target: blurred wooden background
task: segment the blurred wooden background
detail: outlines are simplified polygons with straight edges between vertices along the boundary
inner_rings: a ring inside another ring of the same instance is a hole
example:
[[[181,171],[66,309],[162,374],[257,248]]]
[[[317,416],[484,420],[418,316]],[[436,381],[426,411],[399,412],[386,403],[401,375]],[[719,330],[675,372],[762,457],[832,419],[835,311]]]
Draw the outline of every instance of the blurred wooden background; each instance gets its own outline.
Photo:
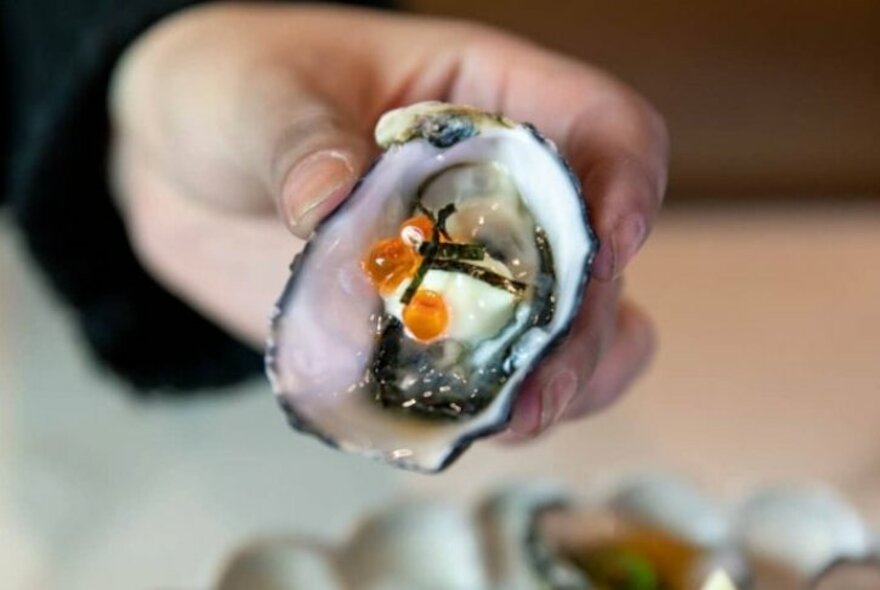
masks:
[[[673,196],[880,196],[880,1],[759,0],[719,1],[550,0],[517,2],[506,0],[403,0],[412,11],[477,19],[518,32],[549,46],[605,67],[649,97],[667,119],[674,140],[670,192]]]

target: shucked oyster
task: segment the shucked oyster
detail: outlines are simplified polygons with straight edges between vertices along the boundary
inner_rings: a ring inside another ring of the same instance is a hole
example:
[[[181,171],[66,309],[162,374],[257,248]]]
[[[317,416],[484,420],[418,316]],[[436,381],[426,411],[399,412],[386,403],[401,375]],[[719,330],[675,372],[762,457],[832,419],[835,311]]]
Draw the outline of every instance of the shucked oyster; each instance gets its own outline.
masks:
[[[567,331],[580,303],[597,244],[589,225],[578,183],[554,147],[531,127],[469,108],[438,103],[422,103],[387,113],[378,123],[375,137],[385,152],[345,201],[318,229],[293,266],[292,275],[276,310],[266,364],[278,398],[293,426],[337,446],[419,471],[443,470],[474,439],[501,430],[507,422],[518,386],[549,346]]]
[[[696,590],[871,590],[880,589],[880,565],[875,544],[855,541],[867,537],[866,525],[843,500],[821,489],[766,490],[750,497],[740,510],[731,512],[715,504],[686,481],[648,476],[615,489],[610,497],[579,500],[552,485],[536,482],[511,488],[486,498],[474,512],[464,512],[461,507],[427,502],[395,502],[360,525],[341,545],[328,546],[312,537],[268,540],[245,547],[227,565],[215,590],[265,590],[287,588],[322,590]]]

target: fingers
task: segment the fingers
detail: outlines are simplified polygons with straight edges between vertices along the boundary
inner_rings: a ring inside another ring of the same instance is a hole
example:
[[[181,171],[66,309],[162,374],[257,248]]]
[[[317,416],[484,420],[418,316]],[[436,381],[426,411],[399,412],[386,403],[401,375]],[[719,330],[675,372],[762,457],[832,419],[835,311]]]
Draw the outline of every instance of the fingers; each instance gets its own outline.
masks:
[[[179,189],[163,175],[155,173],[153,160],[131,150],[133,146],[119,142],[115,154],[119,167],[116,183],[118,189],[138,196],[129,200],[127,230],[140,261],[170,291],[230,333],[258,349],[265,342],[269,325],[266,319],[266,310],[271,309],[288,275],[287,270],[291,255],[302,248],[302,243],[291,236],[272,215],[240,215],[221,209],[204,207],[202,203],[179,194]]]
[[[232,116],[228,120],[233,128],[228,132],[243,173],[259,180],[288,229],[298,237],[307,238],[318,222],[335,208],[347,195],[363,171],[370,154],[363,127],[339,103],[315,90],[283,59],[261,61],[241,69],[237,93],[230,99]]]
[[[644,242],[659,210],[665,189],[668,154],[668,135],[662,119],[650,105],[622,83],[595,69],[502,35],[493,35],[486,42],[474,44],[454,84],[453,100],[473,103],[491,110],[498,110],[513,118],[532,122],[557,143],[580,177],[591,212],[591,220],[602,243],[593,271],[596,278],[606,282],[617,278]]]
[[[592,222],[602,244],[592,270],[595,279],[570,337],[525,383],[514,408],[507,440],[535,436],[554,422],[603,407],[617,397],[646,365],[653,349],[653,332],[646,317],[630,305],[617,310],[618,278],[646,240],[662,203],[667,178],[668,136],[663,120],[644,100],[626,86],[602,72],[503,35],[494,34],[468,47],[450,87],[450,98],[530,122],[554,139],[581,179]]]
[[[608,314],[615,320],[610,328],[606,326],[600,330],[580,329],[576,326],[569,340],[564,343],[557,358],[547,360],[552,367],[542,367],[524,386],[516,403],[509,431],[502,436],[504,442],[516,442],[536,437],[555,424],[602,410],[619,398],[639,375],[647,368],[655,349],[655,332],[650,319],[633,303],[624,300],[616,313]],[[601,352],[590,350],[590,346],[605,349]],[[573,384],[568,375],[577,376]],[[602,337],[595,334],[599,331],[603,332]]]
[[[605,282],[619,276],[644,243],[662,204],[667,178],[668,137],[662,120],[647,103],[626,88],[609,79],[595,82],[605,85],[610,93],[600,98],[586,98],[582,107],[573,117],[565,136],[563,148],[581,178],[591,214],[591,220],[602,245],[593,266],[593,276]]]
[[[561,420],[573,419],[602,410],[614,402],[624,393],[634,380],[644,372],[652,359],[656,345],[656,336],[654,327],[648,316],[632,302],[623,301],[617,315],[616,334],[610,348],[600,360],[590,379],[562,414]]]
[[[316,97],[304,95],[291,82],[291,87],[277,90],[271,94],[252,97],[260,106],[254,106],[253,112],[262,113],[260,125],[252,126],[248,132],[253,134],[252,145],[259,146],[253,165],[264,179],[270,193],[276,202],[280,216],[292,233],[301,238],[307,238],[319,221],[335,209],[348,194],[361,175],[369,157],[367,143],[355,124],[330,103]]]
[[[602,245],[593,266],[593,274],[597,279],[607,281],[619,276],[644,243],[661,206],[666,182],[666,147],[665,132],[659,131],[647,113],[621,99],[618,103],[603,106],[598,114],[585,110],[573,127],[567,143],[583,182],[585,195],[590,205],[592,222]],[[593,116],[626,119],[617,123],[605,123],[605,130],[589,121]],[[628,133],[617,133],[617,127],[635,126]]]
[[[252,10],[224,6],[193,10],[156,28],[128,52],[115,76],[113,98],[116,127],[123,130],[160,164],[164,173],[185,195],[208,206],[246,214],[268,212],[275,205],[288,228],[299,237],[307,237],[317,221],[336,206],[359,177],[369,157],[367,125],[345,94],[330,92],[313,82],[317,61],[303,46],[288,43],[316,27],[290,28],[299,21],[284,11]],[[324,58],[323,72],[332,71],[345,78],[350,94],[364,97],[368,76],[352,75],[336,62],[345,60],[323,47],[310,47]]]
[[[615,312],[621,287],[620,280],[608,283],[592,282],[588,288],[584,304],[577,317],[570,333],[557,349],[551,353],[527,379],[520,391],[511,420],[510,430],[521,437],[533,436],[541,432],[558,419],[587,381],[604,349],[609,346],[614,333]]]

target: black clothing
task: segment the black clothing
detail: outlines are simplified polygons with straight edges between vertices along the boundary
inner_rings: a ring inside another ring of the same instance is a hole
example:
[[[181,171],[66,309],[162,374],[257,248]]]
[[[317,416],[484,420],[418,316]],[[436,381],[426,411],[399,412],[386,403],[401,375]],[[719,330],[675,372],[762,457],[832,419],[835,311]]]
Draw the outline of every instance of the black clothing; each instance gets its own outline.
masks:
[[[131,41],[159,19],[196,1],[187,0],[2,0],[2,39],[0,47],[0,83],[3,89],[0,109],[0,180],[4,181],[0,202],[5,198],[33,256],[50,283],[71,308],[88,344],[101,362],[142,392],[174,392],[230,384],[262,371],[262,355],[227,334],[158,285],[136,259],[106,185],[106,161],[109,130],[106,95],[113,64]],[[360,2],[376,6],[386,2]]]

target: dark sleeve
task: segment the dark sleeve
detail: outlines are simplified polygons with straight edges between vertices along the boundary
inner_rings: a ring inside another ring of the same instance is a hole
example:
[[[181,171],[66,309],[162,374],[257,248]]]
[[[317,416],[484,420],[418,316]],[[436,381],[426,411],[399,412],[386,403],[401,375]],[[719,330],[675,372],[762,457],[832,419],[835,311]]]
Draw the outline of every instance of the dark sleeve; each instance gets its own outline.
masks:
[[[106,98],[108,83],[115,61],[131,41],[160,18],[195,2],[184,0],[131,0],[115,2],[104,0],[3,0],[4,46],[10,66],[10,105],[3,112],[13,124],[8,136],[13,146],[6,197],[33,258],[50,284],[67,305],[90,349],[101,363],[142,392],[171,393],[230,384],[261,372],[262,355],[230,336],[156,283],[135,257],[109,193],[105,169],[109,125]]]
[[[7,49],[6,43],[0,40],[0,213],[2,213],[2,206],[6,200],[7,190],[7,174],[10,163],[11,128],[12,114],[10,95],[9,89],[11,85]],[[5,32],[0,26],[0,36]]]

